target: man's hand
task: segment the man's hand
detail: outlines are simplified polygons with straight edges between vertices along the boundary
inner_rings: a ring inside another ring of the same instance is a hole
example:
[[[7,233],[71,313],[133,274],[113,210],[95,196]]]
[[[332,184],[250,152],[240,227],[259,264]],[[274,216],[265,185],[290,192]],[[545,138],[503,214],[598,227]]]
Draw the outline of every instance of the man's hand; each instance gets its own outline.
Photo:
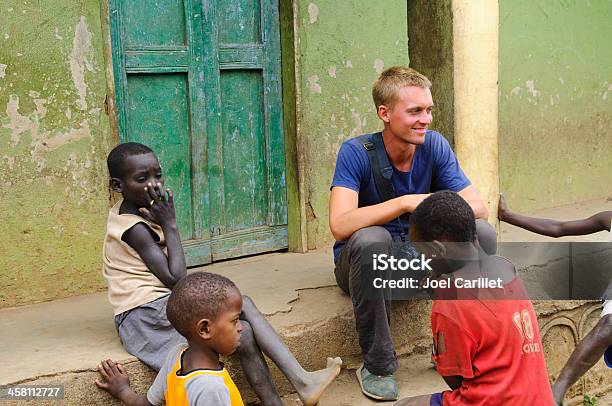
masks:
[[[161,188],[161,184],[158,183],[154,184],[149,183],[145,190],[148,194],[151,200],[149,209],[143,208],[138,209],[144,218],[159,225],[163,228],[166,226],[176,226],[176,217],[172,192],[169,188],[164,191]]]
[[[95,384],[100,388],[108,392],[114,397],[120,400],[122,393],[127,390],[131,390],[129,384],[129,379],[126,371],[121,364],[116,364],[111,360],[109,359],[101,362],[98,366],[98,370],[104,379],[105,383],[96,378]]]

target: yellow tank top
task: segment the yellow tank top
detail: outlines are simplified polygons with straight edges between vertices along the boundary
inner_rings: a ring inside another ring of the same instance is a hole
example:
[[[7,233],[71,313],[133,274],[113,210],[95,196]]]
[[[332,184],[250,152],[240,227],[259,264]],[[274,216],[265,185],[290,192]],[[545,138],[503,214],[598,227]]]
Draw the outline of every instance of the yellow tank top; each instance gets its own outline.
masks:
[[[189,400],[187,394],[187,384],[193,379],[204,375],[218,377],[222,378],[225,385],[229,392],[231,406],[244,406],[240,393],[237,388],[226,369],[218,370],[196,370],[185,375],[177,374],[182,368],[181,364],[182,354],[188,348],[184,348],[179,353],[171,370],[168,374],[166,380],[166,389],[165,398],[167,406],[189,406]]]

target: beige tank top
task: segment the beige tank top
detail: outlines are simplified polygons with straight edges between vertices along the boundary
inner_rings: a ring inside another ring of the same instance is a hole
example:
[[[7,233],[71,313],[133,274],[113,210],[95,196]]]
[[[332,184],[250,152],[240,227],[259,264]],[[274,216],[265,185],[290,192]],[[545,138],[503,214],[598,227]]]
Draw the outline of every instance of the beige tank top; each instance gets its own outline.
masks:
[[[159,241],[157,243],[167,256],[164,235],[160,226],[150,222],[139,216],[131,214],[119,214],[119,209],[124,199],[122,199],[110,209],[109,214],[103,252],[103,274],[108,284],[108,299],[114,310],[114,314],[117,315],[126,311],[150,302],[170,293],[169,289],[149,270],[137,252],[122,240],[122,235],[136,224],[143,223],[151,229]]]

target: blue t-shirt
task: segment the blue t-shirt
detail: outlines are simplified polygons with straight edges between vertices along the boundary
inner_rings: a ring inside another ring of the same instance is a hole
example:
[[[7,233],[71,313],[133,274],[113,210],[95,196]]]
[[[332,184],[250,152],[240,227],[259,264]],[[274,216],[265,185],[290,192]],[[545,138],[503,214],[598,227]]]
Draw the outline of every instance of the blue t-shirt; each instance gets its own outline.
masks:
[[[403,172],[393,167],[392,181],[396,196],[411,194],[420,194],[431,193],[442,190],[460,191],[472,184],[461,169],[455,155],[446,139],[440,134],[434,131],[427,131],[424,144],[417,146],[413,157],[412,168],[409,172]],[[374,179],[369,158],[366,151],[357,138],[352,138],[343,143],[338,154],[335,171],[331,187],[339,186],[351,189],[359,193],[358,207],[370,206],[381,202]],[[402,228],[407,235],[408,225],[403,221],[400,229],[400,220],[394,219],[383,226],[395,237],[400,236]],[[334,245],[334,260],[337,261],[346,241],[336,241]]]

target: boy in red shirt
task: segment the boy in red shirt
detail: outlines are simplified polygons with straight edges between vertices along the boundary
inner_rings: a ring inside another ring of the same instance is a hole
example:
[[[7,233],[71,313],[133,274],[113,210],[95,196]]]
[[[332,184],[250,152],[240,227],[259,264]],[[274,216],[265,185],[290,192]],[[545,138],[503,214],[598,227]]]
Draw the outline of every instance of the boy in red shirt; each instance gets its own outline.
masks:
[[[513,265],[501,257],[487,255],[477,243],[474,215],[469,205],[454,192],[439,192],[430,196],[419,205],[410,217],[410,240],[429,258],[437,280],[449,281],[449,291],[435,291],[431,317],[437,369],[452,390],[439,393],[402,399],[395,406],[508,405],[551,406],[553,401],[535,312]],[[467,281],[489,281],[488,288],[464,288]],[[460,298],[458,300],[440,300],[443,296]]]

